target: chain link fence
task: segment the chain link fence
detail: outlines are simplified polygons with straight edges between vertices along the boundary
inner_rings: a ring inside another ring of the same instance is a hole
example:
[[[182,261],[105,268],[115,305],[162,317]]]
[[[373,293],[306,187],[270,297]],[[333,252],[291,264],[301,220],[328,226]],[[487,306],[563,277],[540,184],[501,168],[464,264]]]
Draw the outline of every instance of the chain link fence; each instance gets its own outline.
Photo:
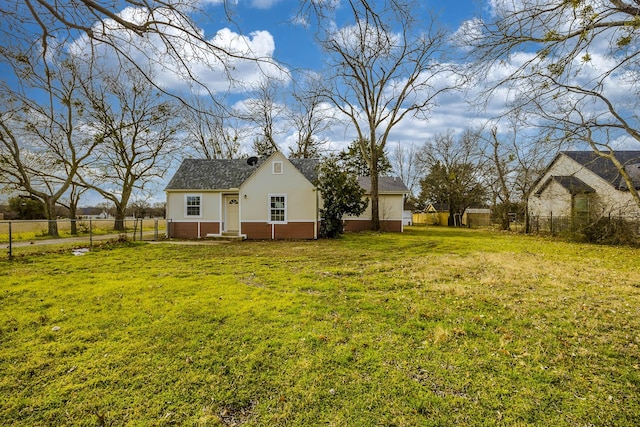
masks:
[[[123,239],[135,241],[156,241],[164,238],[166,230],[166,221],[162,219],[154,219],[128,218],[121,222],[117,222],[113,219],[62,219],[53,221],[43,220],[28,220],[0,221],[0,246],[6,249],[6,256],[10,259],[17,255],[51,250],[61,246],[75,248],[91,248],[97,242]]]

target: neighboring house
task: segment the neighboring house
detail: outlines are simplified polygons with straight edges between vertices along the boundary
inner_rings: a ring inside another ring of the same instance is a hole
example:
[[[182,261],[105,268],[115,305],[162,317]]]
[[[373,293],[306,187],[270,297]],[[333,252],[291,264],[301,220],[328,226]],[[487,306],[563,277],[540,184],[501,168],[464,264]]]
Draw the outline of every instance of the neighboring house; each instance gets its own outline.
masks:
[[[406,226],[412,226],[413,224],[413,217],[414,213],[416,210],[415,205],[409,200],[405,199],[403,206],[403,225]]]
[[[409,193],[408,189],[401,179],[396,177],[388,177],[380,176],[378,179],[378,203],[379,211],[380,229],[384,231],[397,232],[403,232],[403,211],[405,195]],[[362,231],[372,229],[371,210],[371,204],[370,202],[364,213],[357,217],[350,216],[344,217],[344,227],[345,231]],[[371,177],[358,177],[358,183],[365,191],[365,196],[370,198],[371,188]]]
[[[318,237],[320,217],[319,210],[322,205],[321,197],[314,183],[318,177],[319,159],[287,159],[279,151],[264,159],[185,159],[165,189],[167,197],[167,236],[177,238],[202,238],[226,235],[252,239],[314,239]],[[402,231],[402,197],[398,208],[390,206],[390,220],[384,223],[390,231]],[[346,228],[349,232],[360,228],[354,226],[368,221],[361,217],[347,219]],[[395,191],[380,197],[387,207],[397,198]],[[398,225],[393,220],[397,217]]]
[[[569,217],[599,215],[611,215],[631,219],[640,218],[640,212],[619,172],[610,160],[601,157],[591,151],[566,151],[558,154],[532,188],[528,201],[528,208],[530,217],[555,217],[564,216]],[[640,189],[640,151],[616,151],[614,154],[633,178],[636,189]]]
[[[430,203],[422,212],[417,212],[413,214],[413,224],[437,225],[446,224],[449,216],[449,212],[448,205],[443,206],[439,204]]]

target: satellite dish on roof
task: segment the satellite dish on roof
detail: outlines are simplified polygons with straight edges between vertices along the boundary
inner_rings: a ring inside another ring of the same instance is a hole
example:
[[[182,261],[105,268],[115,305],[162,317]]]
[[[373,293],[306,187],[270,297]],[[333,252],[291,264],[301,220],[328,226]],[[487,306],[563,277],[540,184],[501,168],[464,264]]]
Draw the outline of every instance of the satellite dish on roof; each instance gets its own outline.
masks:
[[[254,156],[252,156],[247,159],[247,164],[250,166],[255,166],[258,162],[258,157]]]

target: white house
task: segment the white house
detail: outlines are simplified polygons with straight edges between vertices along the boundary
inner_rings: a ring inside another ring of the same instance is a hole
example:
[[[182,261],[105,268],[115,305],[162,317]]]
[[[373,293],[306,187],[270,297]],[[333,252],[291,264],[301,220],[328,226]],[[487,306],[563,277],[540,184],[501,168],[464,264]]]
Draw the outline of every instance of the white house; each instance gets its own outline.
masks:
[[[610,160],[599,156],[591,151],[564,151],[556,156],[533,186],[528,201],[529,214],[533,217],[553,217],[564,216],[571,217],[585,215],[610,215],[630,219],[640,219],[640,210],[632,198],[630,191],[617,169]],[[634,187],[640,190],[640,151],[615,151],[615,156],[625,167],[627,171],[634,179]]]
[[[226,235],[252,239],[314,239],[318,237],[320,221],[319,210],[322,205],[321,197],[315,185],[318,177],[319,159],[288,159],[279,151],[264,159],[185,159],[166,187],[167,205],[168,236],[179,238],[201,238]],[[399,178],[381,177],[379,185],[382,229],[389,231],[402,231],[402,217],[403,195],[409,191]],[[371,222],[369,208],[364,214],[358,217],[345,218],[345,231],[355,231],[370,228]],[[368,179],[361,178],[360,183],[366,191]]]

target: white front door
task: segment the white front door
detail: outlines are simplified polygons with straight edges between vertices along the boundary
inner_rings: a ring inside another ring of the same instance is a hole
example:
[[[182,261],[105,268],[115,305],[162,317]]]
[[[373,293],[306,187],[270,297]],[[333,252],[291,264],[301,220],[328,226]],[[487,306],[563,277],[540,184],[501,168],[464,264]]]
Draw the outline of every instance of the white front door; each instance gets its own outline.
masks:
[[[225,231],[230,232],[235,231],[235,232],[239,231],[239,200],[238,196],[225,196],[225,204],[226,208],[225,213]]]

